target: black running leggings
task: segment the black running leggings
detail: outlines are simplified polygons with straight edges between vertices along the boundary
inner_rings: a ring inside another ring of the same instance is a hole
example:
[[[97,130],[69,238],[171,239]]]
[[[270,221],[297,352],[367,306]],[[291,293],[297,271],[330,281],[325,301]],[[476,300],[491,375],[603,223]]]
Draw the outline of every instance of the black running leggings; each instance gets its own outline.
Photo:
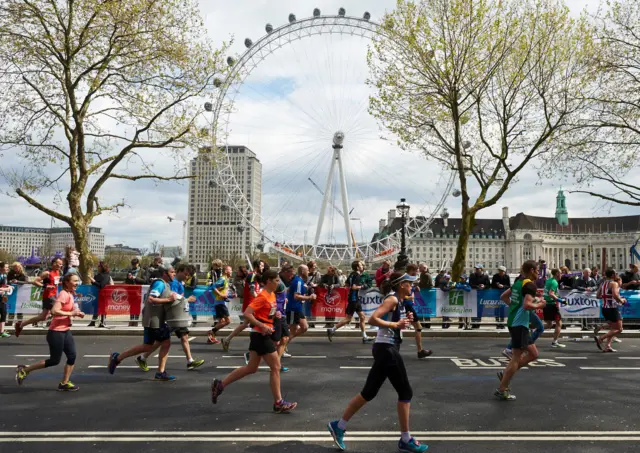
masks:
[[[75,364],[76,356],[76,349],[74,340],[71,331],[57,331],[49,330],[47,334],[47,340],[50,350],[50,358],[45,361],[45,368],[55,366],[59,364],[61,360],[63,351],[67,359],[67,365],[71,366]]]
[[[376,343],[373,347],[373,351],[374,363],[370,371],[363,389],[360,394],[366,401],[370,401],[374,399],[387,377],[396,391],[400,402],[410,402],[413,395],[403,360],[399,352],[399,347],[395,345],[380,343]]]

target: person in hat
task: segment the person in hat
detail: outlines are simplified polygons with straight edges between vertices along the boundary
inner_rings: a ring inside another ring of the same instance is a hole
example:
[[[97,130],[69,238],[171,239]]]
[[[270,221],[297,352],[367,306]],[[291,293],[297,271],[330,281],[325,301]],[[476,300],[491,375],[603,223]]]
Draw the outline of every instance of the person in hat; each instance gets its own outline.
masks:
[[[483,264],[476,264],[474,273],[470,275],[468,282],[471,288],[477,290],[482,290],[490,288],[490,284],[489,278],[484,272],[484,268]],[[479,328],[479,324],[481,319],[482,318],[476,317],[472,319],[472,328],[475,329]]]
[[[503,291],[511,287],[511,283],[509,275],[506,274],[506,266],[498,266],[498,273],[494,274],[492,278],[491,287],[494,289],[498,289]],[[504,329],[504,312],[502,308],[500,315],[495,317],[498,329]]]
[[[373,348],[373,355],[374,361],[362,391],[352,398],[345,409],[340,420],[331,421],[328,425],[328,429],[332,436],[336,445],[342,450],[346,449],[344,438],[348,423],[353,416],[369,402],[375,398],[383,384],[388,378],[398,395],[397,412],[398,412],[401,437],[398,443],[399,450],[403,452],[425,452],[429,447],[425,444],[421,444],[410,435],[409,428],[410,406],[413,394],[402,357],[399,351],[402,340],[401,331],[409,326],[413,321],[412,316],[406,317],[404,299],[412,294],[413,283],[417,280],[417,276],[411,276],[405,273],[394,272],[382,283],[381,290],[383,297],[382,303],[369,318],[369,324],[378,327],[377,334]]]

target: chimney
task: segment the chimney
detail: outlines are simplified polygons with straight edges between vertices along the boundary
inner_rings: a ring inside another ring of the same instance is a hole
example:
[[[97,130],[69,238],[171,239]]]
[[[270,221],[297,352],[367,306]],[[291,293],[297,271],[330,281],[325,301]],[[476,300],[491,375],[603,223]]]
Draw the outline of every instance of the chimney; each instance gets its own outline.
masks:
[[[505,234],[505,238],[507,236],[510,230],[509,221],[509,208],[505,206],[505,207],[502,208],[502,218],[503,226]]]
[[[380,219],[379,224],[379,232],[382,232],[386,226],[386,220],[384,219]]]
[[[507,207],[503,207],[502,210],[502,215],[503,219],[508,219],[509,217],[509,208]]]
[[[394,209],[390,209],[388,212],[388,223],[391,224],[396,217],[396,210]]]

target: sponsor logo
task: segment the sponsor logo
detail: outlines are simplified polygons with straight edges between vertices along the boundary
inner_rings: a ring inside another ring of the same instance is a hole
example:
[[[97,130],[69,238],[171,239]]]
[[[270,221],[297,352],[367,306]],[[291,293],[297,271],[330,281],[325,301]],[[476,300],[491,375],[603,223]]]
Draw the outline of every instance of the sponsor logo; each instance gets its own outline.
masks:
[[[43,288],[35,285],[31,287],[30,300],[31,302],[41,301],[43,292]]]
[[[129,312],[128,292],[124,289],[117,288],[112,290],[111,296],[111,300],[106,309],[110,312]]]
[[[461,291],[450,291],[448,295],[448,301],[450,306],[464,306],[464,293]],[[443,309],[445,308],[444,306]]]
[[[325,305],[332,306],[330,307],[337,306],[341,301],[341,296],[338,290],[332,290],[332,292],[325,295],[325,299],[324,300]]]
[[[482,306],[489,308],[500,308],[507,305],[500,300],[486,299],[480,299],[479,304]]]

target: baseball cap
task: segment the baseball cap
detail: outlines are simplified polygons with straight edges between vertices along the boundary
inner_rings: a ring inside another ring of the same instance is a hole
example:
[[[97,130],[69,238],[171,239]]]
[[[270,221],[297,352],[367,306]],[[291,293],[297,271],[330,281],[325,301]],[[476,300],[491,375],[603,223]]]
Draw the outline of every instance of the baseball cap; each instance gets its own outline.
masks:
[[[506,267],[504,266],[499,266],[498,269],[500,271],[506,271]]]
[[[484,268],[483,264],[476,264],[474,268],[477,269],[482,269]]]
[[[396,279],[392,282],[393,285],[398,284],[405,281],[414,282],[416,281],[418,277],[416,276],[412,276],[406,273],[400,277]]]

